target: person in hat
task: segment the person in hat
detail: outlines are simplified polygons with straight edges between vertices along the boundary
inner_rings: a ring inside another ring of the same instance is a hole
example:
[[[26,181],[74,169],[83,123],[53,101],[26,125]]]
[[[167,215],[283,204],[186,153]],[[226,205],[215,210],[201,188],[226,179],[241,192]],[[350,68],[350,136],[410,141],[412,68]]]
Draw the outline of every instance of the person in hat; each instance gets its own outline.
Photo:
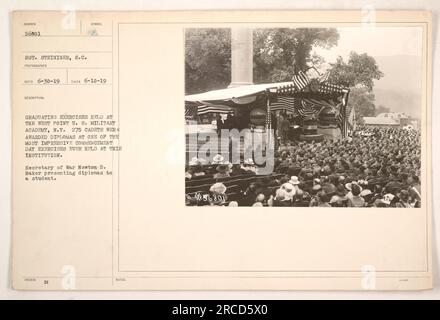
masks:
[[[226,201],[226,192],[227,188],[223,183],[217,182],[210,187],[209,192],[209,201],[210,205],[223,205]]]
[[[286,190],[280,188],[276,190],[275,197],[271,197],[268,201],[269,206],[280,207],[286,207],[291,205],[291,201],[289,200],[289,196]]]
[[[371,206],[373,199],[374,194],[373,193],[371,190],[367,189],[363,189],[360,194],[360,195],[365,201],[365,206]]]
[[[256,166],[252,158],[251,158],[243,160],[243,163],[240,168],[243,174],[256,174]]]
[[[213,158],[211,162],[213,164],[223,164],[224,162],[224,157],[222,155],[218,154],[216,154]]]
[[[200,162],[197,157],[193,157],[189,162],[188,165],[191,166],[195,166],[199,164]]]
[[[230,173],[232,165],[230,164],[222,163],[224,164],[219,164],[216,168],[217,172],[218,173],[214,174],[214,179],[217,179],[230,177]]]
[[[300,182],[298,177],[296,176],[291,176],[291,177],[289,181],[290,184],[294,186],[296,191],[299,191],[300,189],[299,184],[300,186]]]
[[[203,170],[202,166],[202,162],[196,157],[194,157],[189,161],[187,169],[185,173],[185,178],[188,180],[192,180],[190,179],[195,178],[205,176],[205,172]]]
[[[285,183],[280,188],[286,192],[286,200],[290,201],[292,202],[294,197],[296,193],[296,190],[294,185],[289,182]]]

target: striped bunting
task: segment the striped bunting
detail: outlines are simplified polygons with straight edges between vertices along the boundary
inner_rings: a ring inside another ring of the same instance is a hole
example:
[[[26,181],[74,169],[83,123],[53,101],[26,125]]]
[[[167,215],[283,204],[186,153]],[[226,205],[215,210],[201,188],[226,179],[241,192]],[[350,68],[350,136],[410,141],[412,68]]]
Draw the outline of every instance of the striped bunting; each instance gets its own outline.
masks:
[[[288,96],[278,96],[277,101],[272,103],[271,104],[271,111],[288,111],[296,115],[303,117],[318,114],[326,107],[330,107],[339,111],[341,104],[334,100],[305,99],[296,99],[301,102],[297,105],[299,106],[295,109],[295,98]]]
[[[292,79],[297,89],[301,91],[302,90],[308,85],[310,81],[306,74],[302,71],[301,70],[298,74],[293,76],[293,79]]]
[[[185,108],[185,118],[194,118],[198,113],[198,106],[194,105],[186,105]]]
[[[313,117],[319,114],[325,107],[326,106],[318,105],[306,102],[305,100],[301,100],[301,104],[302,108],[298,108],[298,112],[300,116],[304,118],[307,117]]]
[[[221,113],[226,114],[234,110],[231,107],[222,105],[203,105],[198,107],[198,115],[202,115],[208,113]]]

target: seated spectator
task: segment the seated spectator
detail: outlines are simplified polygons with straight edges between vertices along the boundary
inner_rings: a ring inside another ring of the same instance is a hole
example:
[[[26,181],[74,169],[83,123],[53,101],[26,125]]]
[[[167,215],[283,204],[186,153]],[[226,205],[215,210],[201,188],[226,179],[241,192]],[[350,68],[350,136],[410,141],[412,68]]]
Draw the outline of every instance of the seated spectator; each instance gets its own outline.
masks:
[[[350,207],[362,207],[365,205],[365,201],[360,195],[361,191],[361,187],[359,185],[355,184],[353,184],[351,190],[352,195],[349,199],[348,197],[347,206]]]

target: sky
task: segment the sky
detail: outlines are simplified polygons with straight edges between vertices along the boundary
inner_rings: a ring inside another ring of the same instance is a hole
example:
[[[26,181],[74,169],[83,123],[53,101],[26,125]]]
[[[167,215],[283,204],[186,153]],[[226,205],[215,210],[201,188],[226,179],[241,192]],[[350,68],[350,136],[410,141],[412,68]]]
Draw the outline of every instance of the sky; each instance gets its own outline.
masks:
[[[404,112],[413,117],[420,118],[421,104],[422,50],[422,43],[423,29],[419,27],[347,27],[338,29],[340,36],[338,45],[330,49],[315,48],[316,53],[324,57],[326,62],[320,70],[325,71],[328,67],[328,63],[333,63],[340,54],[347,62],[350,51],[355,51],[360,54],[365,53],[375,58],[379,68],[385,75],[379,80],[375,80],[373,91],[376,97],[375,103],[389,108],[391,112]]]
[[[324,57],[327,63],[334,62],[339,55],[346,59],[351,51],[355,51],[359,53],[366,53],[372,56],[383,56],[408,55],[421,56],[422,46],[422,33],[423,31],[421,27],[347,27],[338,29],[340,36],[337,46],[330,49],[315,48],[316,53]]]

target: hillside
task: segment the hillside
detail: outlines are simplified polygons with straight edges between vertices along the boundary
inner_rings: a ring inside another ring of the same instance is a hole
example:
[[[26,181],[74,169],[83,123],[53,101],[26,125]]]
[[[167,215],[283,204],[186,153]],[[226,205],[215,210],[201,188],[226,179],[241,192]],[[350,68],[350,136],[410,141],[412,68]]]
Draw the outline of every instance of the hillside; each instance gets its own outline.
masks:
[[[422,73],[421,66],[421,58],[416,56],[403,55],[397,56],[381,56],[375,57],[380,69],[384,73],[384,77],[375,82],[374,92],[376,99],[376,105],[382,105],[390,108],[390,112],[404,112],[414,117],[420,118],[421,78]]]

